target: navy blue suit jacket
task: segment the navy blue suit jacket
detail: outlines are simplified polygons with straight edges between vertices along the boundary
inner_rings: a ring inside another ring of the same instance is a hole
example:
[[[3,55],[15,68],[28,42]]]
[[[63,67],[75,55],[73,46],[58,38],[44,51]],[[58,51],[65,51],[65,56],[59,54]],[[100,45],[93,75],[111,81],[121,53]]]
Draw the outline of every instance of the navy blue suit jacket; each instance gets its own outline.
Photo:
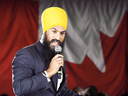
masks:
[[[66,74],[65,66],[64,64],[63,71],[63,80],[58,91],[56,91],[55,75],[50,78],[52,80],[49,82],[48,83],[47,78],[40,72],[43,72],[48,69],[50,61],[44,58],[42,43],[41,45],[40,41],[39,41],[34,44],[30,46],[28,46],[22,49],[17,52],[12,63],[13,77],[13,87],[14,93],[18,96],[79,96],[79,95],[73,92],[67,88],[66,77],[67,79]]]

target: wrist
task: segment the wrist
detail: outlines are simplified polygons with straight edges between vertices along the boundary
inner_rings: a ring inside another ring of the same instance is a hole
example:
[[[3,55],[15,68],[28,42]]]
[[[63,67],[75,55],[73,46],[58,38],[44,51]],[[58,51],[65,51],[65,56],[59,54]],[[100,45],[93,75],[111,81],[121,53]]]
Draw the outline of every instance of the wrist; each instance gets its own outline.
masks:
[[[47,70],[45,71],[49,79],[50,78],[52,77],[51,71]]]

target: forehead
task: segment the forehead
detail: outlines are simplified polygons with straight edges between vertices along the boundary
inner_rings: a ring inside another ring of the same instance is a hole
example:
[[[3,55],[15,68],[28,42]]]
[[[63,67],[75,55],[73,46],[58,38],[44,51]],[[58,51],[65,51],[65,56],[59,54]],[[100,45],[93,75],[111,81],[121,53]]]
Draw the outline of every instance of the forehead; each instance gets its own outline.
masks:
[[[62,31],[67,31],[61,26],[55,26],[53,27],[49,30],[53,30]]]

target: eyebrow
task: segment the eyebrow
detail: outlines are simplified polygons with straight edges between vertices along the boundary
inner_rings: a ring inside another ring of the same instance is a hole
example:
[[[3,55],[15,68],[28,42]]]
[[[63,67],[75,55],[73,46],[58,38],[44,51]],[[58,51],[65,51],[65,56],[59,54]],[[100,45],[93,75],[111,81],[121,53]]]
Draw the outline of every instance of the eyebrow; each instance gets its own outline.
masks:
[[[52,28],[50,29],[54,29],[58,31],[56,28]],[[66,32],[66,30],[64,31],[60,31],[62,32]]]

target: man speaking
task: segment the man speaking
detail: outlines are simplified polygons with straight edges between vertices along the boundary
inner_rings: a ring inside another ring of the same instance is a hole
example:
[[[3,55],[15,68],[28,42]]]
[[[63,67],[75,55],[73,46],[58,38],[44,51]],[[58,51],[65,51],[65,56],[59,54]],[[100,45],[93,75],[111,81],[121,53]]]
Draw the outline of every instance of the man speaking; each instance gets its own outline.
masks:
[[[66,78],[66,71],[62,53],[63,51],[64,44],[66,31],[67,27],[67,23],[68,21],[66,12],[62,8],[56,7],[52,7],[45,9],[44,12],[43,11],[41,18],[43,29],[43,34],[41,40],[30,46],[28,46],[22,49],[17,52],[14,59],[12,63],[13,77],[13,87],[14,93],[18,96],[80,96],[76,93],[75,93],[67,88]]]

